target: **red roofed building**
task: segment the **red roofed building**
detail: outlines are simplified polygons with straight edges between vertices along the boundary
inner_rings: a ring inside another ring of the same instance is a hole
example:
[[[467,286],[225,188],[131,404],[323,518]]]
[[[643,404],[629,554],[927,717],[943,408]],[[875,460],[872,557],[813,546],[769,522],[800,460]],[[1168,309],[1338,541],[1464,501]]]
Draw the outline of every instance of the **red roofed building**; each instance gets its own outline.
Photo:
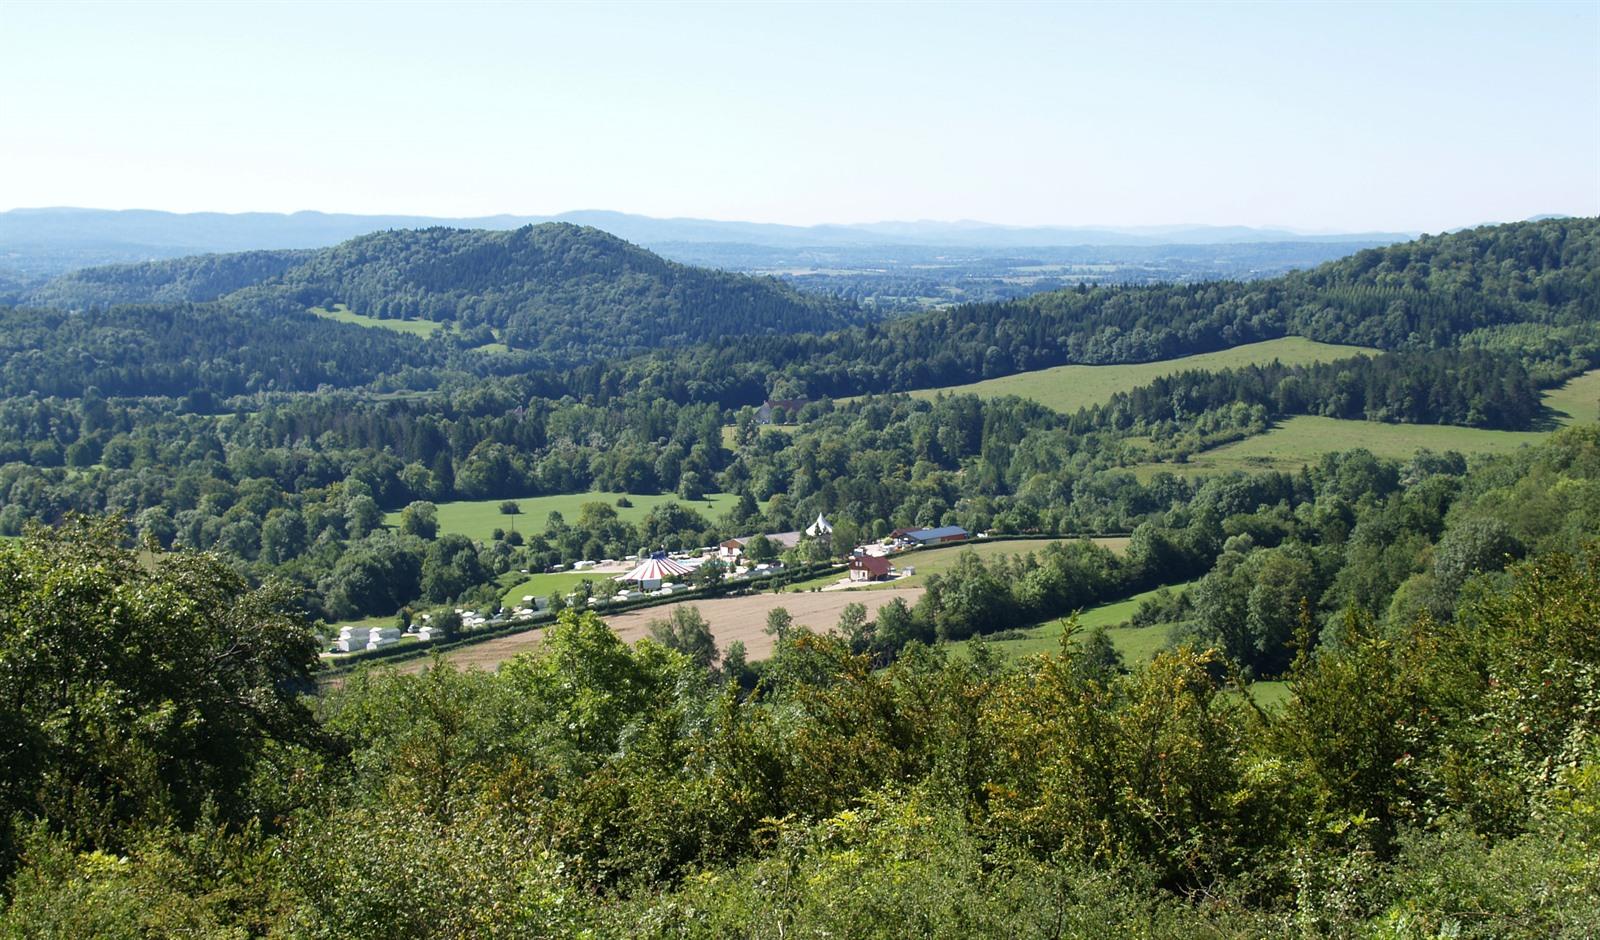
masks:
[[[891,564],[886,558],[861,555],[851,558],[849,578],[853,581],[871,581],[884,580],[888,578],[891,570]]]

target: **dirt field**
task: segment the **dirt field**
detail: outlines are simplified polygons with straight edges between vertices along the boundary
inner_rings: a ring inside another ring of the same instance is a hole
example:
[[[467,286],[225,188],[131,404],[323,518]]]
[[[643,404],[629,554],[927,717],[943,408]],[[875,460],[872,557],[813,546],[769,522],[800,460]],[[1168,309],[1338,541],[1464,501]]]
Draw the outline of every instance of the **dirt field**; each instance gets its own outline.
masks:
[[[913,605],[924,591],[920,586],[859,592],[811,592],[780,594],[767,593],[742,597],[689,601],[623,613],[605,619],[622,640],[631,643],[648,635],[649,621],[669,617],[673,608],[683,605],[695,605],[706,619],[720,650],[736,640],[744,642],[750,660],[764,659],[772,653],[773,639],[765,633],[766,615],[772,609],[783,606],[793,617],[795,623],[821,631],[832,628],[846,604],[857,602],[864,604],[871,613],[898,596]],[[469,645],[444,655],[458,667],[496,668],[499,663],[535,647],[540,642],[542,631],[534,630]],[[428,666],[427,658],[417,658],[396,665],[401,672],[417,672]]]

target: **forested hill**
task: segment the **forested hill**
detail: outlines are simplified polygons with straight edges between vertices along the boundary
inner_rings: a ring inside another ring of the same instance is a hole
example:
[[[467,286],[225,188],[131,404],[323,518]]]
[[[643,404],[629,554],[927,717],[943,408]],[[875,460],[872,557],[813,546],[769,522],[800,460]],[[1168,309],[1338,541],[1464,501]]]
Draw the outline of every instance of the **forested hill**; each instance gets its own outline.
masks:
[[[32,305],[62,309],[73,309],[124,304],[210,301],[279,276],[309,258],[314,252],[299,250],[284,250],[210,254],[133,264],[121,264],[81,269],[57,278],[34,290],[28,299]]]
[[[841,396],[952,385],[1069,363],[1106,364],[1167,359],[1290,335],[1397,350],[1423,350],[1462,346],[1519,356],[1542,382],[1594,364],[1600,357],[1600,218],[1546,220],[1470,230],[1362,252],[1308,271],[1258,281],[1063,290],[1004,303],[973,304],[841,331],[831,335],[760,338],[680,357],[674,373],[655,361],[636,365],[634,377],[661,382],[670,374],[686,389],[693,385],[725,401],[752,400],[763,387],[784,379],[792,394]]]
[[[97,304],[221,298],[226,306],[257,315],[291,313],[338,302],[368,317],[457,321],[464,329],[489,326],[506,345],[576,359],[694,343],[723,336],[829,331],[861,322],[865,317],[846,302],[802,294],[778,282],[679,265],[598,230],[566,224],[547,224],[506,231],[439,229],[385,231],[312,252],[254,252],[93,269],[54,280],[31,299],[41,305],[76,308]]]

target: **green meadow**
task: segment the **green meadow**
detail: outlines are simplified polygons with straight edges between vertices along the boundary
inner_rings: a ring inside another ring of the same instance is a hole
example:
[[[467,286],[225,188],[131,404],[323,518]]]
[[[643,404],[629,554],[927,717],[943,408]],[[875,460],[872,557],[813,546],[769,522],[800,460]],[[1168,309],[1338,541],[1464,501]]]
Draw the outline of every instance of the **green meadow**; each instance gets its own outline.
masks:
[[[319,307],[312,307],[309,312],[323,318],[370,328],[381,328],[425,338],[442,327],[442,323],[426,320],[408,320],[380,319],[359,315],[343,304],[335,304],[331,310]]]
[[[1078,615],[1078,624],[1084,632],[1104,626],[1113,644],[1130,665],[1149,661],[1169,640],[1175,624],[1159,624],[1146,627],[1123,626],[1130,620],[1142,601],[1157,593],[1154,590],[1086,609]],[[1011,639],[985,641],[991,649],[1011,659],[1058,650],[1066,619],[1059,619],[1021,631],[1022,637]],[[1193,582],[1171,585],[1169,590],[1180,593],[1188,589]],[[958,653],[964,654],[971,641],[964,641],[953,645]]]
[[[505,590],[501,603],[508,608],[521,605],[524,596],[545,597],[558,593],[564,595],[571,592],[585,579],[597,583],[615,576],[611,574],[597,574],[590,572],[574,572],[567,571],[523,576],[514,574],[509,576],[521,578]]]
[[[513,500],[521,510],[519,514],[510,515],[499,512],[504,499],[454,501],[438,504],[439,532],[465,535],[476,540],[489,540],[495,528],[531,534],[545,531],[549,514],[558,511],[569,524],[575,523],[584,502],[603,502],[616,508],[619,518],[630,523],[640,523],[655,507],[671,502],[676,502],[710,519],[720,515],[735,504],[735,497],[716,492],[699,501],[685,501],[670,493],[643,495],[590,491],[582,493],[521,498]],[[385,524],[399,525],[399,511],[386,514]],[[631,507],[616,507],[616,501],[626,495]]]
[[[1469,454],[1496,454],[1510,452],[1543,439],[1550,431],[1502,431],[1446,425],[1396,424],[1296,415],[1277,424],[1268,432],[1194,455],[1185,463],[1151,463],[1138,466],[1134,472],[1145,481],[1162,470],[1182,476],[1234,471],[1293,470],[1326,454],[1362,447],[1381,457],[1406,459],[1423,449],[1439,452],[1452,450]],[[1600,370],[1593,370],[1543,394],[1543,399],[1557,425],[1600,421]]]
[[[1580,424],[1600,421],[1600,368],[1575,377],[1560,387],[1546,392],[1543,397],[1545,405],[1550,408],[1556,420],[1563,424]]]
[[[1129,666],[1148,662],[1169,643],[1177,624],[1167,623],[1135,628],[1128,623],[1142,601],[1157,592],[1153,590],[1087,609],[1077,617],[1081,635],[1098,627],[1104,627],[1112,643]],[[1066,619],[1059,619],[1022,631],[1023,636],[1017,639],[985,640],[991,650],[1010,660],[1059,650]],[[1250,692],[1257,704],[1267,707],[1282,703],[1289,695],[1287,684],[1281,681],[1263,681],[1250,684]],[[968,655],[970,640],[953,644],[955,655]],[[1180,593],[1189,589],[1195,581],[1169,586],[1170,590]]]
[[[940,394],[973,394],[986,398],[1013,395],[1031,399],[1060,412],[1068,413],[1109,400],[1114,394],[1149,384],[1157,379],[1190,370],[1216,370],[1281,361],[1286,364],[1305,364],[1342,359],[1375,352],[1363,347],[1320,343],[1299,337],[1286,337],[1209,353],[1147,363],[1114,365],[1065,365],[962,385],[914,391],[911,396],[930,399]]]

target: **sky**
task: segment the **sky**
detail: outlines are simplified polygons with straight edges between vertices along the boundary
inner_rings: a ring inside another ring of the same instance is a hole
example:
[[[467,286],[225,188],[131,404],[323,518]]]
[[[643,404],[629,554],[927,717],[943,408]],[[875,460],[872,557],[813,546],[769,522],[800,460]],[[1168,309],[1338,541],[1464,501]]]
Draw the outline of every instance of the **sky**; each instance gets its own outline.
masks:
[[[1600,215],[1600,3],[1430,4],[773,4],[83,3],[0,0],[0,209],[62,205],[183,211],[318,211],[466,216],[608,209],[644,214],[805,224],[931,219],[1034,225],[1246,224],[1320,231],[1431,231],[1548,213]]]

